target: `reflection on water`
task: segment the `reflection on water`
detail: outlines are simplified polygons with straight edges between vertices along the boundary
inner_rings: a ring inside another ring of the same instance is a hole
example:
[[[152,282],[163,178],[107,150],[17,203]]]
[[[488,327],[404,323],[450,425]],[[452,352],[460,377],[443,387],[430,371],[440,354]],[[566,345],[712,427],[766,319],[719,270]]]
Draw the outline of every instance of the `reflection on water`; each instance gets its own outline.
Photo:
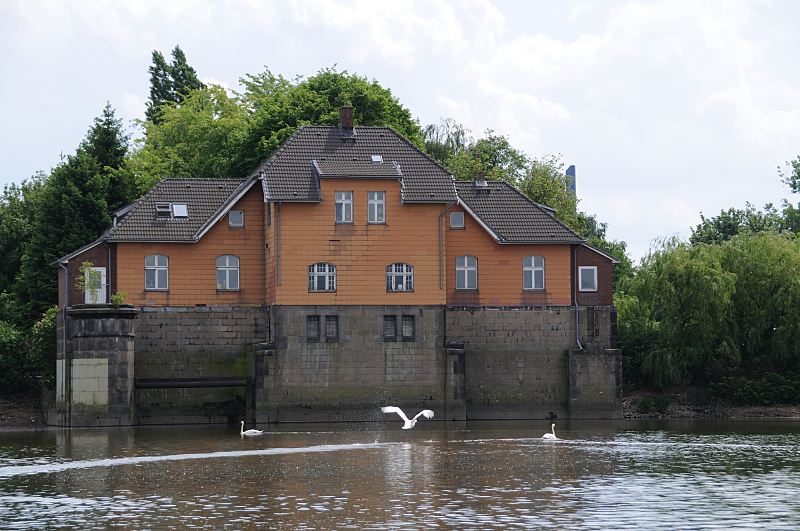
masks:
[[[178,427],[27,432],[0,432],[0,528],[84,527],[262,527],[297,529],[461,528],[540,527],[579,528],[798,528],[800,519],[800,425],[797,421],[729,422],[683,422],[614,423],[562,422],[558,425],[559,441],[542,441],[539,436],[550,426],[546,422],[486,423],[428,423],[405,432],[390,424],[287,426],[254,438],[239,438],[238,428]]]

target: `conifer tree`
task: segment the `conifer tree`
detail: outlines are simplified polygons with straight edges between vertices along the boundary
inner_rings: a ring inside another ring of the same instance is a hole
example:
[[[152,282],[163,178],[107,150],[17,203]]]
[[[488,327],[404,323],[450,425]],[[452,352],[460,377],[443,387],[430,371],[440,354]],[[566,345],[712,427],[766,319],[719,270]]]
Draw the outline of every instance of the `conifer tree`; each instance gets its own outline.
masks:
[[[177,44],[172,51],[172,63],[169,68],[170,75],[174,100],[177,103],[181,103],[186,95],[191,91],[199,88],[203,88],[204,84],[198,79],[195,69],[188,64],[184,53]]]
[[[154,50],[152,53],[153,64],[148,68],[150,75],[150,98],[147,104],[146,116],[148,120],[154,123],[159,123],[159,118],[160,108],[165,102],[174,101],[174,97],[170,72],[170,68],[161,52]]]

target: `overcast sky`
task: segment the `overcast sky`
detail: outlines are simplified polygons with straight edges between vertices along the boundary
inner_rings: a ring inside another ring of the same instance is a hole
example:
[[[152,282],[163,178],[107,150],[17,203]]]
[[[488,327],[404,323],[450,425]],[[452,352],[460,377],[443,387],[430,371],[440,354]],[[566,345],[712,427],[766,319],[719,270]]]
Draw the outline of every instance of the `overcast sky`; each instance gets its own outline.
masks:
[[[332,66],[372,78],[389,89],[424,125],[451,116],[479,136],[487,128],[508,136],[512,144],[532,156],[560,153],[567,164],[576,164],[580,208],[609,223],[609,237],[627,241],[634,260],[644,255],[653,239],[677,234],[686,238],[701,213],[714,216],[722,209],[792,199],[776,170],[800,154],[800,3],[791,1],[514,2],[508,1],[275,1],[8,1],[0,3],[0,95],[5,109],[0,134],[0,184],[19,182],[40,170],[49,172],[62,154],[72,153],[108,100],[127,122],[142,117],[149,90],[148,68],[154,48],[166,54],[178,43],[202,80],[236,89],[241,75],[269,70],[292,78]]]

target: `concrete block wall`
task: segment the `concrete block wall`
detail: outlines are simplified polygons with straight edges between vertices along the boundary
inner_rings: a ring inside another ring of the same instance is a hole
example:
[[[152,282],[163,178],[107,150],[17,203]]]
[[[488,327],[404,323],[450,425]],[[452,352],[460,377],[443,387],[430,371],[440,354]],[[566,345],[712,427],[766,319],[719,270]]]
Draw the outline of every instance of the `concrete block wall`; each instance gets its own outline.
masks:
[[[528,418],[571,417],[570,402],[571,393],[569,351],[577,348],[574,307],[484,308],[462,308],[452,307],[447,309],[447,342],[463,345],[465,356],[466,411],[468,419]],[[584,307],[579,310],[579,327],[581,343],[586,352],[602,352],[610,346],[611,307]]]
[[[138,312],[134,308],[86,305],[74,307],[59,315],[58,334],[56,411],[48,416],[51,423],[68,426],[87,426],[130,425],[134,423],[134,354],[135,320]]]
[[[340,420],[376,420],[383,417],[378,408],[383,405],[397,405],[407,409],[426,408],[442,411],[445,403],[444,387],[448,369],[444,347],[444,311],[442,306],[349,306],[273,306],[274,355],[266,357],[267,387],[266,402],[256,406],[262,417],[268,414],[271,420],[289,421]],[[383,335],[383,315],[397,315],[398,335],[403,315],[413,315],[415,319],[415,341],[385,341]],[[325,318],[329,315],[337,315],[339,331],[338,341],[326,341],[324,335]],[[320,315],[321,341],[307,337],[307,319],[309,315]]]
[[[136,353],[136,378],[155,378],[170,379],[238,377],[248,378],[252,375],[253,353],[257,344],[265,342],[269,336],[269,309],[265,307],[242,307],[220,306],[216,307],[142,307],[137,324]],[[138,422],[143,424],[173,422],[223,423],[245,415],[246,389],[242,387],[216,387],[194,388],[178,387],[157,389],[137,389],[136,398]]]

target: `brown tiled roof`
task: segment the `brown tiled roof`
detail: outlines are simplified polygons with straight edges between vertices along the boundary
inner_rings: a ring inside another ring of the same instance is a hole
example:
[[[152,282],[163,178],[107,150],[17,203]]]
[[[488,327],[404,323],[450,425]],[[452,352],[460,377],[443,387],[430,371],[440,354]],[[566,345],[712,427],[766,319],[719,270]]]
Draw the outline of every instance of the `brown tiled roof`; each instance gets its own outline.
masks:
[[[583,239],[540,206],[529,199],[511,185],[501,181],[487,181],[485,188],[477,188],[473,181],[457,181],[455,184],[460,201],[486,225],[498,238],[500,243],[583,243]]]
[[[373,166],[372,155],[381,155],[383,164],[374,164],[386,172],[394,171],[395,164],[399,167],[403,202],[449,202],[457,200],[451,174],[390,127],[355,127],[355,134],[341,135],[338,126],[306,126],[301,128],[282,145],[272,156],[255,170],[255,176],[263,173],[265,198],[268,201],[321,201],[320,192],[312,166],[314,159],[322,168],[328,168],[332,173],[350,171],[352,176],[375,176],[359,172],[367,171],[367,165]],[[377,176],[387,178],[388,173]]]
[[[185,179],[175,179],[169,178],[161,181],[143,197],[138,200],[133,208],[118,224],[110,230],[107,240],[112,242],[127,241],[151,241],[194,242],[218,212],[222,211],[232,198],[236,197],[243,187],[252,185],[252,179],[207,179],[203,178]],[[186,203],[188,211],[188,218],[157,218],[156,203]]]
[[[315,160],[311,163],[321,177],[357,177],[390,178],[399,179],[402,175],[399,165],[390,163],[343,162],[327,161],[319,161]]]

